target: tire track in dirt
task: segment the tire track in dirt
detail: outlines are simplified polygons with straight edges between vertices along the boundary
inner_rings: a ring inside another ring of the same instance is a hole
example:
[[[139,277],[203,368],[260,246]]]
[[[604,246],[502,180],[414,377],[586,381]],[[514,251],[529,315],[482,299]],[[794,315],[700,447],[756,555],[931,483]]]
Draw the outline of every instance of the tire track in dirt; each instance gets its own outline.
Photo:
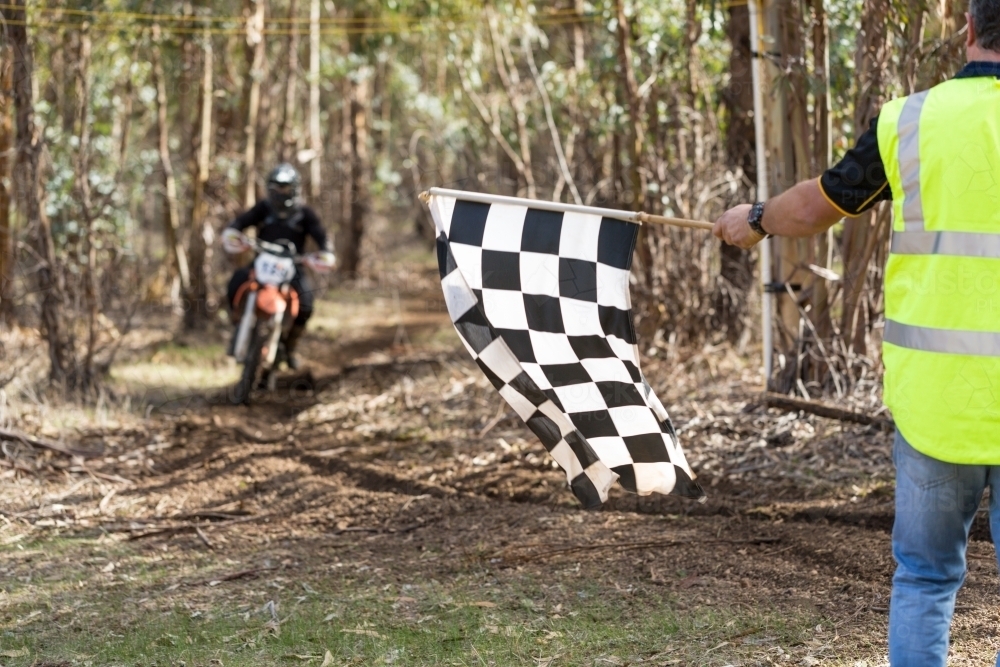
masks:
[[[416,480],[398,477],[391,472],[369,463],[356,463],[333,457],[323,457],[313,454],[299,454],[296,459],[309,466],[317,474],[327,474],[340,473],[344,475],[359,487],[371,491],[386,493],[396,493],[407,496],[429,496],[437,498],[455,497],[459,492],[452,488]]]

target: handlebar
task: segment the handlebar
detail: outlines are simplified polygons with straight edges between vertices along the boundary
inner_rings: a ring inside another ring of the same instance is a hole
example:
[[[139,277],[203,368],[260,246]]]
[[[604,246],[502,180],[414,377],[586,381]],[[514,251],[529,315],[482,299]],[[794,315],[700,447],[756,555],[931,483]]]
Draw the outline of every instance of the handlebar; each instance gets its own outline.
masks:
[[[261,239],[248,237],[240,231],[230,228],[223,234],[223,244],[227,252],[235,254],[248,250],[253,250],[259,253],[263,252],[283,258],[292,259],[296,265],[305,265],[316,271],[321,273],[329,271],[335,266],[336,260],[331,252],[320,252],[304,254],[298,254],[292,241],[286,240],[278,242],[266,241]]]
[[[245,236],[248,248],[259,252],[263,251],[276,256],[291,258],[299,263],[306,259],[308,255],[297,253],[294,245],[289,241],[282,243],[276,243],[248,237]]]
[[[297,266],[304,265],[319,273],[326,273],[333,269],[336,261],[333,253],[325,252],[318,252],[302,254],[297,253],[294,245],[291,241],[275,242],[264,241],[260,239],[245,237],[249,248],[259,252],[266,252],[273,255],[292,259]]]

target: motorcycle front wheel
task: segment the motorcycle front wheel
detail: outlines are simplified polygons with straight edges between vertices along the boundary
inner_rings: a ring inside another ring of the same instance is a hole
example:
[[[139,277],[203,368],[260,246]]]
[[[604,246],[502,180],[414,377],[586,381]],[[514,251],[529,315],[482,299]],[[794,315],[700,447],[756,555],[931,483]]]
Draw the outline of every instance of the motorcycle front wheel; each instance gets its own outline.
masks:
[[[252,391],[257,386],[262,354],[262,348],[267,337],[263,336],[259,326],[252,332],[246,358],[240,378],[233,390],[230,398],[234,405],[244,404],[249,405]]]

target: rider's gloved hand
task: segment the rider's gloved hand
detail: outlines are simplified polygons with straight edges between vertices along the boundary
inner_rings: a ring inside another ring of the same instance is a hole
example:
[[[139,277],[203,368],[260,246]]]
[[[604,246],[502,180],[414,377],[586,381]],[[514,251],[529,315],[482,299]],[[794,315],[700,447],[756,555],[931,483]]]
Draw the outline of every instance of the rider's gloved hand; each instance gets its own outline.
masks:
[[[332,270],[336,264],[334,253],[327,251],[313,253],[305,260],[308,266],[315,271],[320,272],[326,272]]]
[[[227,228],[223,231],[222,238],[222,242],[225,252],[232,254],[238,254],[243,252],[251,247],[246,236],[238,230],[233,228]]]

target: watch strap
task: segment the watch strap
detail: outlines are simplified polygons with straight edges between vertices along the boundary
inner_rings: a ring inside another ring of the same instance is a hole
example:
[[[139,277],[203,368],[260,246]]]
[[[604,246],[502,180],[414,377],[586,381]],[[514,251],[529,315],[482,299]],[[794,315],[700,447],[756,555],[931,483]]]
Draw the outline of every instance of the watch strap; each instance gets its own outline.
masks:
[[[754,232],[763,237],[770,237],[770,234],[765,231],[762,225],[762,221],[764,212],[764,202],[757,201],[753,204],[748,215],[748,219],[747,220],[750,227]]]

